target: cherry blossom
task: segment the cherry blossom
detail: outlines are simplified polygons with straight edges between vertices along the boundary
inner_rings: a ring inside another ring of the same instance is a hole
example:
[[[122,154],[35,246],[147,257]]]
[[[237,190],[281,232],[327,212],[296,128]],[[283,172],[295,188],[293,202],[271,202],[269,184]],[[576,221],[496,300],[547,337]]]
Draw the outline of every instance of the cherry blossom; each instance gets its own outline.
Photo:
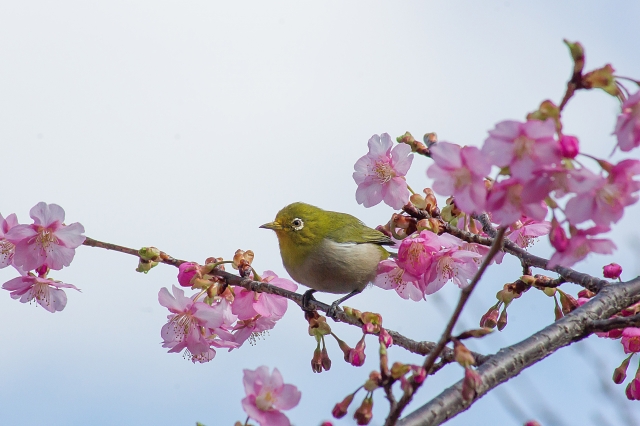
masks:
[[[624,160],[611,168],[608,178],[595,175],[587,185],[582,184],[576,195],[568,201],[565,209],[567,218],[574,225],[591,219],[596,225],[607,226],[620,220],[624,212],[625,207],[634,204],[638,199],[637,191],[640,190],[640,182],[632,179],[640,173],[640,160]]]
[[[499,167],[509,167],[511,176],[524,182],[532,177],[535,170],[546,164],[560,163],[561,159],[559,142],[554,139],[556,129],[554,121],[550,119],[545,121],[531,120],[524,123],[513,121],[504,121],[497,123],[494,129],[489,132],[489,136],[485,141],[481,152],[495,165]]]
[[[180,286],[185,287],[192,287],[192,280],[199,272],[199,264],[192,262],[185,262],[179,265],[179,270],[177,278]]]
[[[256,340],[263,336],[269,330],[274,328],[276,323],[276,319],[260,316],[262,315],[256,315],[255,317],[244,320],[238,320],[232,329],[233,333],[233,340],[241,346],[248,338],[251,344],[255,344]]]
[[[622,105],[622,112],[618,117],[614,133],[616,135],[618,143],[617,145],[623,152],[627,152],[640,145],[640,90],[627,99]]]
[[[368,154],[362,157],[355,163],[353,177],[358,187],[356,193],[356,201],[366,207],[371,207],[383,201],[394,209],[399,209],[409,201],[409,191],[404,177],[409,169],[413,159],[410,146],[406,144],[399,144],[392,148],[393,144],[391,138],[386,132],[381,135],[373,135],[368,142],[369,150]]]
[[[441,249],[441,243],[438,237],[435,233],[428,231],[423,231],[418,235],[414,235],[402,240],[398,249],[398,255],[397,262],[399,267],[407,271],[414,277],[420,277],[429,269],[433,260],[433,256]]]
[[[512,241],[520,247],[527,248],[531,246],[537,237],[549,234],[551,227],[551,223],[547,221],[539,221],[523,216],[521,219],[510,225],[506,238]]]
[[[168,317],[168,322],[162,327],[161,334],[164,340],[163,347],[169,348],[170,353],[186,350],[186,355],[194,362],[208,362],[215,356],[215,352],[211,347],[211,342],[215,337],[211,331],[220,327],[227,322],[229,306],[224,301],[214,307],[202,302],[197,302],[190,298],[185,296],[183,290],[173,285],[173,295],[170,294],[166,288],[162,288],[158,294],[158,298],[161,305],[169,309],[171,313]]]
[[[558,265],[569,267],[586,257],[589,253],[610,254],[616,249],[615,244],[608,239],[594,238],[590,238],[594,235],[606,232],[610,229],[606,227],[596,226],[585,230],[577,230],[575,234],[569,239],[564,252],[556,251],[549,260],[547,267],[552,268]]]
[[[1,269],[12,264],[13,259],[15,251],[15,245],[11,242],[6,239],[6,235],[10,229],[18,225],[17,215],[11,214],[5,218],[0,214],[0,269]]]
[[[244,410],[250,418],[254,419],[261,426],[290,426],[290,421],[280,410],[288,410],[298,405],[301,397],[301,393],[294,385],[288,384],[284,384],[282,376],[278,369],[274,368],[273,372],[269,375],[269,369],[265,366],[261,366],[254,370],[243,369],[243,380],[246,396],[241,402]]]
[[[277,320],[283,317],[287,309],[287,299],[278,295],[265,293],[258,293],[238,286],[234,288],[235,296],[232,305],[232,311],[241,320],[246,320],[259,315]],[[278,277],[273,271],[266,270],[262,275],[261,281],[287,290],[294,291],[298,289],[297,285],[290,280]]]
[[[65,213],[61,206],[54,204],[48,204],[40,202],[30,210],[30,215],[35,223],[31,225],[18,225],[11,228],[4,237],[15,245],[15,253],[13,263],[27,271],[35,269],[45,264],[51,269],[60,270],[65,266],[69,266],[75,254],[75,249],[83,243],[85,238],[82,234],[85,228],[79,223],[74,223],[68,226],[63,224]]]
[[[562,157],[572,159],[576,157],[579,152],[579,141],[575,136],[563,135],[559,142],[560,150]]]
[[[462,289],[468,285],[468,280],[472,279],[479,267],[476,259],[483,257],[478,253],[461,249],[456,247],[442,249],[438,254],[432,265],[430,273],[424,275],[421,283],[424,294],[427,295],[432,294],[439,290],[450,280],[451,280]]]
[[[376,277],[373,282],[374,285],[387,290],[394,289],[402,299],[410,299],[416,301],[423,299],[423,293],[419,288],[417,283],[420,278],[414,276],[410,273],[402,268],[392,259],[388,259],[379,263]]]
[[[478,213],[484,211],[485,206],[486,190],[484,179],[491,171],[491,166],[479,149],[471,146],[461,147],[455,144],[440,142],[431,147],[431,156],[434,162],[427,171],[427,176],[434,179],[433,190],[438,194],[447,196],[454,195],[456,206],[466,213]]]
[[[21,303],[26,303],[35,300],[38,304],[51,313],[58,311],[62,311],[65,307],[67,302],[67,295],[61,288],[70,288],[80,291],[75,285],[65,283],[47,278],[42,273],[39,277],[31,273],[15,278],[3,283],[2,288],[11,292],[10,295],[13,299],[19,299]]]
[[[487,209],[491,214],[492,221],[504,226],[512,224],[518,220],[524,215],[536,221],[541,221],[546,217],[547,209],[543,202],[527,202],[523,195],[524,187],[523,183],[516,179],[510,178],[494,184],[491,189],[487,199]]]

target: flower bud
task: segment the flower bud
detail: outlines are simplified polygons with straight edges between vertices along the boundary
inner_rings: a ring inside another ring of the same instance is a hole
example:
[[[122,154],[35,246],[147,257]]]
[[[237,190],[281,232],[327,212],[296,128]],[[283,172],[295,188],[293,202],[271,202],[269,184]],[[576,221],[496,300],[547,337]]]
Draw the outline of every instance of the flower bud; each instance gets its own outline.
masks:
[[[613,263],[610,264],[603,267],[603,274],[605,278],[614,279],[618,279],[620,276],[622,272],[622,268],[619,264]]]
[[[139,257],[144,260],[149,261],[157,261],[160,257],[161,251],[155,247],[142,247],[138,252]]]
[[[476,371],[469,367],[465,368],[465,376],[463,382],[462,392],[462,396],[465,401],[469,401],[473,399],[477,393],[477,389],[482,383],[481,377]]]
[[[354,397],[354,394],[349,394],[345,399],[339,403],[337,403],[334,407],[332,411],[332,414],[334,418],[339,419],[345,416],[347,413],[348,408],[352,401]]]
[[[45,264],[44,264],[39,267],[35,269],[35,271],[40,278],[46,278],[46,276],[49,271],[49,267]]]
[[[560,140],[560,147],[561,155],[565,158],[572,159],[576,157],[579,152],[579,141],[575,136],[571,136],[563,135]]]
[[[421,384],[425,380],[426,376],[426,371],[423,367],[419,366],[412,366],[412,368],[414,372],[412,378],[413,378],[413,382],[417,384]]]
[[[320,426],[333,426],[333,424],[332,423],[328,421],[324,421]]]
[[[475,364],[475,359],[474,357],[465,345],[460,342],[457,339],[454,343],[454,357],[456,361],[462,366],[466,368],[470,366]]]
[[[497,327],[499,331],[501,331],[506,327],[507,323],[507,312],[506,307],[504,307],[497,322]]]
[[[391,368],[391,377],[396,380],[403,376],[409,371],[411,367],[409,365],[398,362],[394,362],[394,363]]]
[[[539,422],[535,420],[530,420],[525,423],[524,426],[541,426]]]
[[[584,67],[585,61],[584,49],[580,42],[572,43],[565,39],[564,42],[570,49],[570,53],[574,62],[574,74],[580,75]]]
[[[366,356],[364,351],[366,347],[365,342],[365,335],[361,339],[356,345],[356,347],[349,352],[348,358],[348,362],[352,365],[358,367],[363,365],[366,358]]]
[[[496,304],[489,309],[481,318],[480,323],[480,327],[485,327],[491,329],[496,327],[499,313],[499,309],[498,308],[499,304]]]
[[[607,64],[601,68],[592,71],[584,75],[582,81],[583,85],[586,89],[599,88],[613,96],[620,96],[620,90],[616,84],[615,78],[613,74],[615,70],[613,68],[610,64]]]
[[[187,287],[191,287],[192,283],[191,282],[194,277],[199,274],[199,266],[197,263],[189,262],[185,262],[179,265],[179,270],[177,278],[180,286]]]
[[[576,309],[578,306],[577,300],[570,295],[558,289],[557,291],[560,295],[560,302],[562,307],[562,311],[564,315],[566,315]]]
[[[354,418],[358,425],[368,425],[371,420],[373,415],[372,413],[373,401],[371,397],[369,397],[364,399],[361,405],[354,414]]]
[[[564,230],[554,217],[552,221],[552,226],[549,235],[550,242],[552,246],[556,249],[556,251],[561,253],[565,251],[568,247],[569,241]]]
[[[625,393],[628,399],[631,400],[640,400],[640,380],[637,376],[634,379],[630,381],[626,388]]]
[[[421,196],[422,195],[415,193],[417,194],[413,194],[409,197],[410,201],[416,208],[421,209],[425,209],[427,205],[425,198]]]
[[[315,373],[321,373],[322,371],[322,354],[320,349],[319,347],[315,349],[311,362],[312,371]]]
[[[380,372],[374,370],[370,374],[369,378],[365,383],[363,387],[364,387],[364,389],[371,392],[379,387],[382,381],[382,377]]]
[[[380,343],[385,345],[385,347],[389,347],[393,344],[393,340],[391,336],[386,329],[382,328],[380,330],[379,337],[379,341]]]
[[[614,383],[619,384],[623,383],[625,381],[627,374],[626,374],[632,355],[631,355],[625,359],[621,364],[620,366],[615,369],[613,375],[612,379]]]
[[[356,309],[346,306],[344,306],[343,309],[346,315],[356,319],[360,319],[362,314],[362,312]]]
[[[322,367],[325,371],[329,371],[331,367],[331,360],[328,355],[328,353],[326,347],[323,347],[322,352],[321,361]]]
[[[578,297],[581,298],[587,298],[587,299],[591,298],[595,296],[595,293],[587,289],[583,289],[578,293]]]
[[[158,262],[141,259],[140,257],[138,266],[136,269],[137,272],[147,273],[154,267],[158,265]]]
[[[235,253],[233,259],[232,267],[239,270],[243,267],[250,266],[254,258],[254,252],[251,250],[244,251],[239,248]]]

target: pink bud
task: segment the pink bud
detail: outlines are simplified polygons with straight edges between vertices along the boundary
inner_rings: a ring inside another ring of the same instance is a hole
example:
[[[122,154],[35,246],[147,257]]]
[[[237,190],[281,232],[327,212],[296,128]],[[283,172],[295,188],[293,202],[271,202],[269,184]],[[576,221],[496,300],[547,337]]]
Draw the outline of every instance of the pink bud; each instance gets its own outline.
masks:
[[[349,352],[348,358],[348,362],[352,365],[358,367],[363,365],[366,357],[364,351],[366,346],[365,343],[365,335],[361,339],[356,345],[356,347]]]
[[[640,380],[636,377],[630,382],[629,383],[625,391],[626,396],[630,400],[640,400]]]
[[[334,407],[332,411],[332,414],[334,418],[339,419],[345,416],[347,413],[348,408],[352,401],[354,397],[354,394],[349,394],[345,399],[339,403],[337,403]]]
[[[393,340],[391,336],[387,331],[386,329],[382,328],[381,329],[379,335],[379,341],[380,343],[385,345],[385,347],[389,347],[393,344]]]
[[[627,374],[626,373],[631,357],[632,356],[629,356],[622,362],[620,366],[615,369],[613,375],[612,380],[613,378],[614,383],[619,384],[623,383],[626,378]]]
[[[579,143],[578,139],[574,136],[563,135],[560,141],[560,150],[563,157],[571,159],[575,158],[579,152]]]
[[[465,376],[463,382],[462,392],[462,396],[464,400],[468,401],[472,400],[475,396],[478,388],[482,383],[481,377],[476,371],[469,367],[465,368]]]
[[[555,219],[552,222],[552,227],[549,236],[551,245],[560,253],[565,251],[569,243],[569,241],[564,230],[558,223]]]
[[[179,267],[178,280],[179,284],[184,287],[192,287],[191,281],[196,274],[198,273],[199,269],[199,265],[195,263],[189,262],[181,263]]]
[[[614,279],[615,279],[619,278],[622,272],[622,268],[619,264],[613,263],[610,264],[603,267],[603,274],[605,278]]]

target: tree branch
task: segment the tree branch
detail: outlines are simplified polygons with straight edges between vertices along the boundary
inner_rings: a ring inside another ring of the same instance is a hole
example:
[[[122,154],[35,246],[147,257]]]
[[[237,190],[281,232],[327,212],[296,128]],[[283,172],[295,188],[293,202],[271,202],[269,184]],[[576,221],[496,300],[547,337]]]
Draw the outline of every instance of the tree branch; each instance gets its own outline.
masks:
[[[609,285],[603,288],[597,295],[584,305],[568,314],[566,316],[517,344],[504,348],[484,362],[477,370],[483,382],[477,389],[477,396],[471,401],[464,401],[461,394],[462,381],[460,381],[397,423],[403,426],[415,426],[438,425],[467,409],[476,401],[498,385],[517,375],[525,369],[550,355],[561,348],[583,339],[588,336],[599,327],[603,326],[602,320],[617,326],[622,325],[608,318],[640,300],[640,277],[628,282]]]

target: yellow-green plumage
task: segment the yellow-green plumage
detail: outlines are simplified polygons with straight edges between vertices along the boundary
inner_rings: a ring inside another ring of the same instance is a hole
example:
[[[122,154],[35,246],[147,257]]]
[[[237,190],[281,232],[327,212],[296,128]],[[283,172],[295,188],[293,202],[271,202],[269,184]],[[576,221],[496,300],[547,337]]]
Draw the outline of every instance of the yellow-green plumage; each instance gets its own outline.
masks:
[[[340,294],[362,291],[375,277],[378,263],[390,255],[382,245],[394,245],[393,241],[382,233],[365,225],[358,219],[348,214],[323,210],[305,203],[292,203],[278,212],[275,221],[261,226],[275,231],[278,238],[283,264],[292,278],[299,283],[318,291]]]

